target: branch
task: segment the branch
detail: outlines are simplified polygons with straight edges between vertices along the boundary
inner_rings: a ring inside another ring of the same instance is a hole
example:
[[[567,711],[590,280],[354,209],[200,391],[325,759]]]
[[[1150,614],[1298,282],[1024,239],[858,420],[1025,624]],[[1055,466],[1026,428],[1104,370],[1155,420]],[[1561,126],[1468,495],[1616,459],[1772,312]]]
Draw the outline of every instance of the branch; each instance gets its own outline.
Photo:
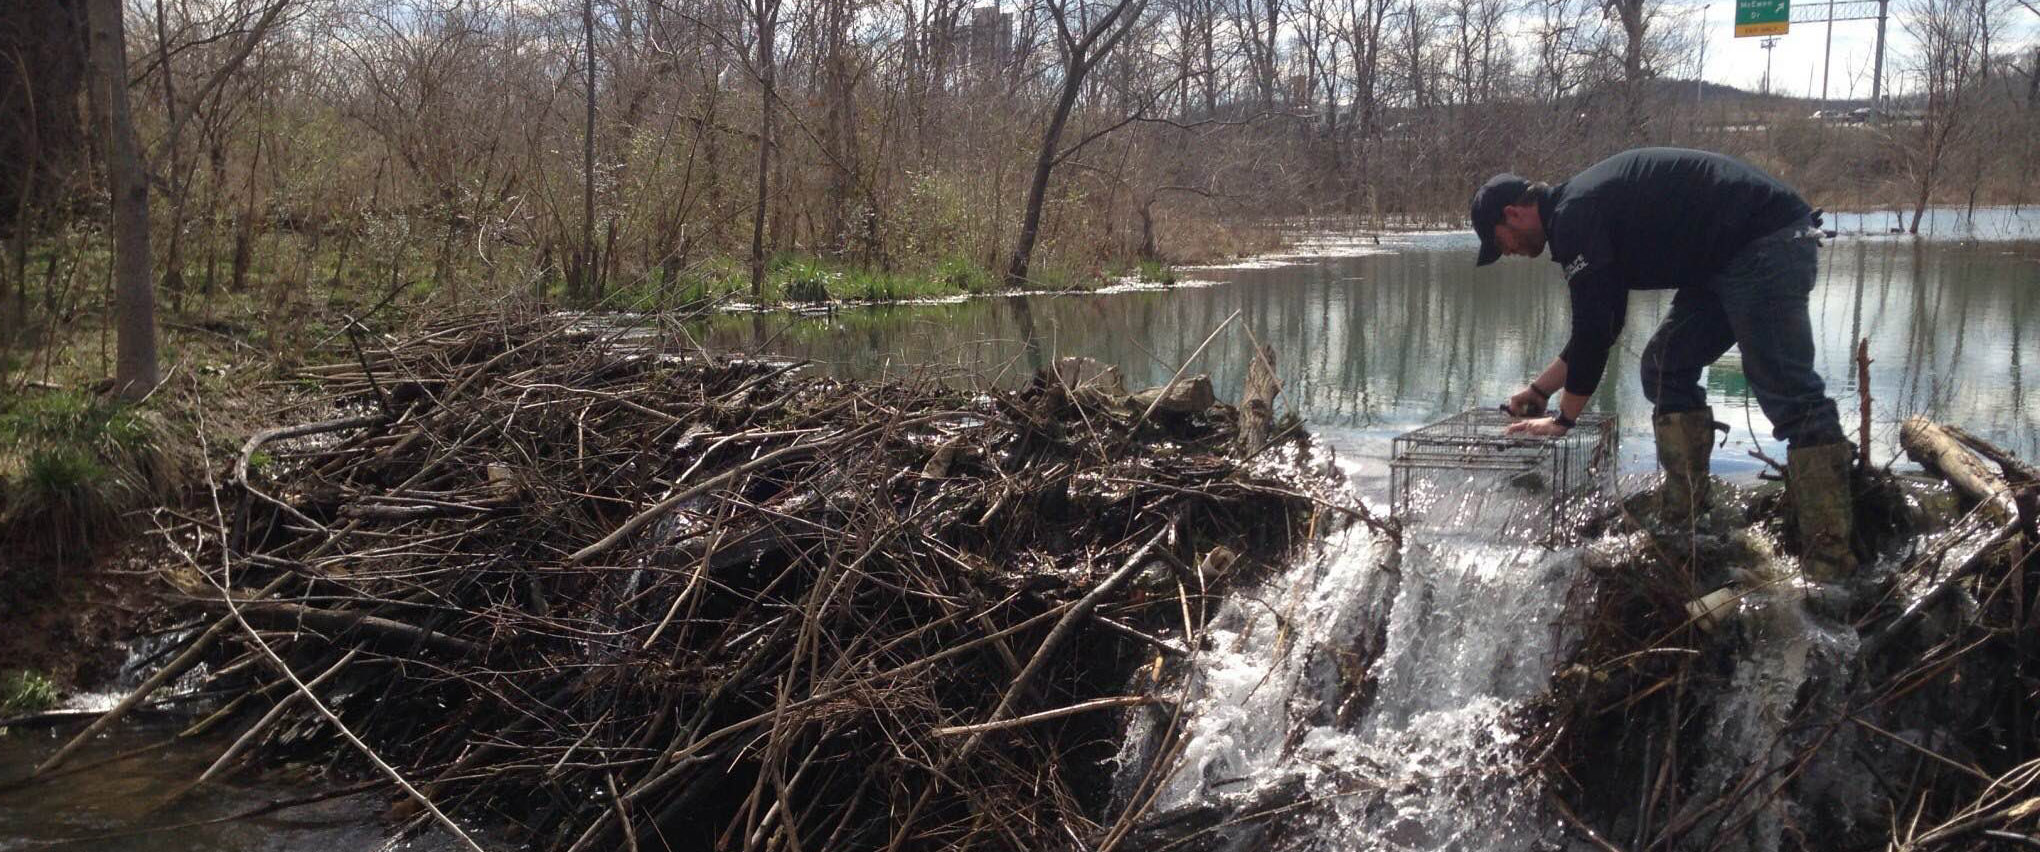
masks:
[[[1053,162],[1058,165],[1087,145],[1133,122],[1164,124],[1179,129],[1188,130],[1206,126],[1236,126],[1247,125],[1266,117],[1298,117],[1290,113],[1265,111],[1240,119],[1207,119],[1191,122],[1181,122],[1170,119],[1147,116],[1145,112],[1164,92],[1158,92],[1133,113],[1109,126],[1091,133],[1057,154]]]
[[[247,58],[292,0],[277,0],[263,12],[260,19],[247,31],[247,35],[236,48],[230,58],[219,67],[188,102],[188,106],[178,112],[172,119],[171,137],[173,144],[182,126],[203,102],[209,99],[214,91],[245,63]]]
[[[1072,705],[999,721],[938,728],[931,731],[934,736],[949,736],[961,734],[975,734],[1020,727],[1036,722],[1064,717],[1094,710],[1136,706],[1158,703],[1159,699],[1143,695],[1128,695],[1097,698]]]

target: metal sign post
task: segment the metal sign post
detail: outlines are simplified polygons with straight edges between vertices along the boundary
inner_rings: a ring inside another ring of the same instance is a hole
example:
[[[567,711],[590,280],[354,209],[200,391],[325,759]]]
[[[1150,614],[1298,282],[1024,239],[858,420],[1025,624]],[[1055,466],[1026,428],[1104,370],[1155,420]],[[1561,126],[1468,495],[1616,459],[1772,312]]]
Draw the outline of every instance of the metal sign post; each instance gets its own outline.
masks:
[[[1778,36],[1788,33],[1790,20],[1790,0],[1736,0],[1735,37]]]
[[[1881,108],[1884,61],[1886,46],[1885,32],[1889,11],[1889,0],[1819,0],[1789,9],[1790,21],[1803,24],[1824,22],[1828,24],[1828,56],[1824,57],[1822,77],[1823,107],[1828,98],[1826,66],[1831,55],[1833,23],[1840,21],[1873,20],[1877,22],[1877,41],[1874,58],[1871,99],[1874,121]],[[1737,23],[1737,36],[1744,36],[1742,11],[1739,4]],[[1739,0],[1740,5],[1750,0]]]

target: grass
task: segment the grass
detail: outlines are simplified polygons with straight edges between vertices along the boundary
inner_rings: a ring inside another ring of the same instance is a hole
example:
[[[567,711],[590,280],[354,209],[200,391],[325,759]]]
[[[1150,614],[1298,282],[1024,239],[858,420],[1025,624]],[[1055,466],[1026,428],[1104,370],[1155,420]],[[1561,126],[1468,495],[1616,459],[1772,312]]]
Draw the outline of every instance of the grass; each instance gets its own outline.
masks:
[[[968,259],[954,256],[914,267],[887,270],[806,254],[787,253],[773,258],[757,297],[752,296],[748,266],[737,259],[712,259],[684,272],[670,285],[658,280],[656,274],[614,289],[602,300],[607,307],[626,310],[654,310],[710,300],[723,300],[764,305],[852,302],[885,303],[993,294],[1003,291],[999,277]],[[1088,290],[1105,284],[1103,276],[1045,267],[1036,271],[1031,289]]]
[[[156,420],[145,411],[74,390],[29,394],[12,401],[0,413],[0,541],[30,554],[60,558],[82,554],[93,542],[122,529],[122,513],[166,492],[173,477]],[[30,578],[12,577],[20,583]]]
[[[39,672],[24,670],[0,670],[0,717],[15,717],[44,711],[56,705],[59,696],[54,681]]]
[[[1177,279],[1173,267],[1163,262],[1152,260],[1143,260],[1137,265],[1134,274],[1138,280],[1166,285],[1175,285]]]

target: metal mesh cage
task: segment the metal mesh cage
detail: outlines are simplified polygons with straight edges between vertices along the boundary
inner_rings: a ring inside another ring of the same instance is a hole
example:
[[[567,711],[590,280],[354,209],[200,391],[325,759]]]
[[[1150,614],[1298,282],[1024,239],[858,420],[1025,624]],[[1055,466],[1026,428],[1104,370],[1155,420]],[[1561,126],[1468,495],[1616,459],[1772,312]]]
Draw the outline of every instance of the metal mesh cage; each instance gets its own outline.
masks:
[[[1393,440],[1391,463],[1392,512],[1407,526],[1470,530],[1535,538],[1554,538],[1567,530],[1596,494],[1611,493],[1618,454],[1616,417],[1606,414],[1583,414],[1567,435],[1558,438],[1504,435],[1504,430],[1514,419],[1500,410],[1470,410],[1400,435]]]

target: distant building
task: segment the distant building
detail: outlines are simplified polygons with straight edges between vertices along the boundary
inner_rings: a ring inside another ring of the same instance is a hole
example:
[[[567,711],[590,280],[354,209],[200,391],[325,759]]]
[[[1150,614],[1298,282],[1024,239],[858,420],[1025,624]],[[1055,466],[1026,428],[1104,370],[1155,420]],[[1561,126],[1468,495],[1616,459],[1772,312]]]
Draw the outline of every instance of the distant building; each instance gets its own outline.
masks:
[[[999,75],[1011,62],[1014,26],[1012,13],[1000,10],[995,4],[971,8],[969,21],[963,25],[960,41],[963,48],[962,65],[968,72],[989,77]]]

